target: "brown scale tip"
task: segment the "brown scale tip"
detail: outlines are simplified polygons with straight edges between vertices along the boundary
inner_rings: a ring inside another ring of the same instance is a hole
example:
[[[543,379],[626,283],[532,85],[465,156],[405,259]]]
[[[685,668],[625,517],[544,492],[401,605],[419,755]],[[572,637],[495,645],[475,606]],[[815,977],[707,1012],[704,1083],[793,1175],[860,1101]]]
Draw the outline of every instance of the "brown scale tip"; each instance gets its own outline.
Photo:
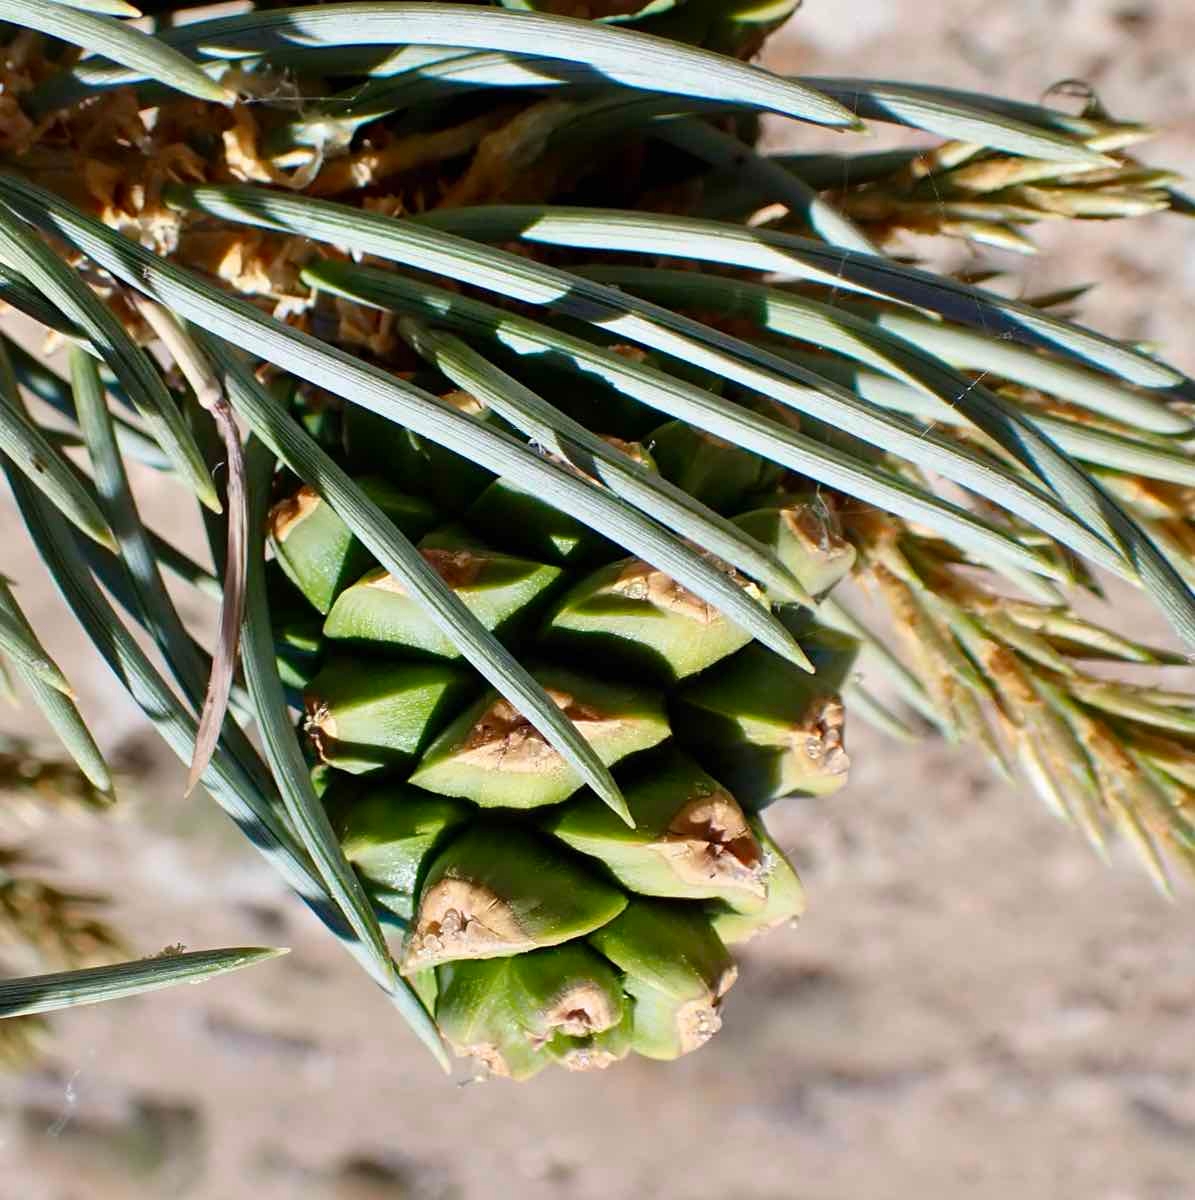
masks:
[[[486,887],[476,882],[447,876],[428,887],[421,898],[416,923],[410,934],[402,967],[403,973],[410,974],[442,961],[502,957],[535,948],[536,944],[521,928],[508,902]]]
[[[504,1078],[511,1078],[512,1072],[500,1048],[495,1043],[476,1043],[453,1047],[458,1056],[472,1058],[483,1068],[483,1075]]]
[[[604,1070],[620,1060],[619,1056],[605,1049],[593,1046],[577,1046],[559,1056],[558,1061],[566,1070],[581,1072]]]
[[[823,557],[831,558],[854,554],[854,548],[841,534],[836,527],[836,519],[807,505],[800,505],[781,510],[781,518],[791,534],[811,551]]]
[[[648,466],[651,460],[649,455],[642,443],[635,441],[630,441],[610,435],[603,435],[602,440],[615,449],[619,450],[641,466]]]
[[[541,733],[506,699],[498,699],[481,715],[469,731],[462,744],[459,758],[475,765],[488,766],[498,770],[534,773],[547,769],[561,760],[558,752],[548,744]],[[580,702],[570,694],[559,689],[549,687],[544,690],[561,710],[591,742],[602,728],[614,725],[617,721]]]
[[[676,1016],[676,1026],[682,1054],[686,1054],[698,1049],[711,1039],[721,1028],[722,1020],[720,1013],[721,1002],[737,979],[737,968],[732,965],[723,972],[715,986],[712,998],[699,998],[683,1004],[678,1010]]]
[[[845,711],[840,697],[835,694],[813,698],[800,721],[792,730],[792,741],[795,750],[825,775],[840,775],[848,773],[850,760],[844,745]]]
[[[660,854],[668,858],[677,876],[695,884],[714,881],[739,888],[761,898],[767,894],[762,875],[762,851],[737,802],[723,789],[701,785],[699,792],[682,807],[670,822],[662,841],[654,847]]]
[[[310,485],[303,485],[297,492],[275,504],[271,509],[269,515],[269,526],[272,538],[279,543],[284,542],[292,530],[306,518],[322,501],[319,495]]]
[[[704,1000],[694,1000],[682,1005],[676,1014],[676,1025],[682,1054],[686,1054],[698,1049],[711,1039],[721,1028],[722,1020],[716,1004],[712,1004]]]
[[[485,407],[477,397],[470,392],[460,389],[455,389],[440,396],[440,400],[456,410],[467,415],[477,416],[485,411]]]
[[[450,588],[457,589],[469,586],[477,580],[485,568],[487,558],[467,549],[452,550],[435,548],[420,549],[420,554]],[[406,585],[384,570],[377,570],[364,580],[364,586],[403,595],[408,593]]]
[[[533,1039],[533,1043],[542,1045],[555,1031],[574,1037],[584,1037],[610,1028],[618,1020],[619,1015],[607,991],[593,982],[582,982],[572,987],[557,1000],[545,1015],[546,1023],[550,1033],[543,1037]]]
[[[650,603],[660,609],[679,613],[704,625],[709,625],[723,618],[717,609],[680,584],[670,576],[645,562],[635,560],[622,569],[611,585],[611,591],[632,600]]]

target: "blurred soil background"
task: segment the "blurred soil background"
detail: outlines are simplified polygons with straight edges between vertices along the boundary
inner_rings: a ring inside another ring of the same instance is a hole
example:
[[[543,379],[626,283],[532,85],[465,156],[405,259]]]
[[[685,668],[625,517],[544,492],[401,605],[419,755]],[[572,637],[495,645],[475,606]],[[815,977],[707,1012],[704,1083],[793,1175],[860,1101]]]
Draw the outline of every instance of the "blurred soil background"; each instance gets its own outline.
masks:
[[[526,1086],[445,1080],[377,993],[204,796],[182,800],[182,776],[65,619],[5,499],[0,514],[4,567],[46,643],[82,691],[84,711],[127,778],[118,816],[64,819],[26,830],[30,850],[59,861],[72,886],[110,892],[132,952],[256,943],[293,946],[287,958],[207,985],[56,1017],[47,1058],[24,1075],[0,1077],[0,1200],[288,1200],[985,1200],[1187,1200],[1195,1195],[1195,894],[1162,902],[1121,848],[1105,868],[1031,796],[998,783],[981,763],[934,744],[894,746],[857,724],[850,728],[851,784],[843,796],[774,809],[779,841],[794,854],[812,898],[802,925],[747,949],[722,1034],[700,1053],[672,1066],[633,1060],[597,1077],[548,1073]],[[1114,113],[1165,127],[1145,157],[1180,170],[1195,169],[1195,4],[1190,0],[811,0],[769,48],[768,63],[781,70],[932,81],[1035,100],[1061,78],[1086,80]],[[988,255],[974,261],[1017,268],[1020,292],[1097,280],[1082,316],[1112,335],[1158,340],[1174,362],[1194,372],[1195,224],[1162,215],[1139,222],[1037,230],[1038,259]],[[149,521],[201,543],[191,518],[172,520],[170,490],[139,476]],[[1117,618],[1141,636],[1165,634],[1135,599],[1118,594]],[[772,146],[843,146],[793,125],[769,129]],[[180,593],[185,619],[208,620],[202,602]],[[33,730],[26,714],[2,713],[4,728]]]

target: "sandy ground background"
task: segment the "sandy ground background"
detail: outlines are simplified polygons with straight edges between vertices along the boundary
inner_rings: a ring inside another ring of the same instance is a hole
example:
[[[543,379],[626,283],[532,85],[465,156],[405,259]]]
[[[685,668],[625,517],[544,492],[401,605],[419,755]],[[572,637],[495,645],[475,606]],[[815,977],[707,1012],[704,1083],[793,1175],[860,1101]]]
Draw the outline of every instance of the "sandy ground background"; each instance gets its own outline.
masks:
[[[115,915],[139,954],[168,945],[289,944],[288,958],[206,986],[59,1017],[49,1057],[37,1071],[0,1080],[0,1200],[107,1200],[186,1196],[201,1200],[484,1200],[622,1200],[904,1200],[1186,1200],[1195,1195],[1195,950],[1191,893],[1164,904],[1122,853],[1106,869],[1029,797],[995,783],[983,768],[939,746],[897,748],[857,726],[850,730],[855,769],[845,796],[776,812],[779,837],[801,866],[813,903],[801,927],[748,950],[722,1035],[701,1053],[670,1067],[636,1061],[598,1077],[545,1076],[525,1087],[445,1081],[377,995],[205,798],[181,800],[181,771],[167,760],[65,623],[7,506],[0,511],[4,566],[51,648],[83,687],[86,713],[132,778],[121,818],[73,820],[29,831],[30,847],[69,864],[71,880],[118,893]],[[925,79],[1034,99],[1063,76],[1089,80],[1115,112],[1164,125],[1150,160],[1195,168],[1195,5],[1188,0],[810,0],[769,52],[773,65],[803,72]],[[1044,255],[1020,268],[1029,292],[1057,282],[1104,281],[1085,302],[1086,318],[1114,335],[1158,338],[1174,361],[1195,371],[1189,320],[1195,295],[1195,225],[1164,217],[1043,237]],[[150,519],[170,523],[168,493],[150,496]],[[1140,632],[1158,632],[1130,601],[1120,611]],[[773,135],[796,146],[815,142],[792,126]]]

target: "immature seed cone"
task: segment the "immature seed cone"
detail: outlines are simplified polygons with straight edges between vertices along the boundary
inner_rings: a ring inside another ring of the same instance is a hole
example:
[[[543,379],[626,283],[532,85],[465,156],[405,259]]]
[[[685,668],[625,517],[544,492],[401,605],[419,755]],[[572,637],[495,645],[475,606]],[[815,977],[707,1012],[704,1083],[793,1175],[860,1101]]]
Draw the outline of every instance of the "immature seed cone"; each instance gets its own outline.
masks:
[[[755,813],[785,793],[826,793],[842,783],[846,766],[838,691],[850,668],[854,644],[795,609],[780,612],[819,669],[813,676],[791,666],[685,587],[504,479],[481,481],[438,452],[438,469],[459,482],[456,503],[437,506],[405,431],[392,429],[397,481],[421,484],[417,500],[380,473],[368,477],[372,495],[402,519],[425,559],[485,627],[518,653],[547,692],[616,775],[633,825],[606,806],[522,713],[478,677],[400,583],[374,562],[322,500],[305,489],[278,502],[273,527],[275,553],[287,578],[274,577],[280,655],[294,676],[302,663],[318,663],[305,682],[306,731],[326,788],[323,796],[345,851],[389,925],[403,928],[395,957],[452,1047],[495,1075],[525,1080],[552,1063],[574,1070],[601,1069],[632,1053],[665,1060],[690,1052],[715,1033],[736,970],[726,947],[796,918],[804,908],[800,880]],[[849,569],[853,554],[811,499],[773,491],[775,475],[750,456],[670,426],[657,433],[653,455],[640,460],[735,516],[812,591],[824,592]],[[346,414],[347,463],[378,470],[378,440],[363,457],[350,436],[362,422]],[[769,599],[751,580],[728,573],[762,607]],[[310,602],[303,618],[292,583]]]
[[[1190,380],[1146,352],[1057,320],[1066,291],[1017,301],[872,256],[906,231],[1025,249],[1028,222],[1195,209],[1172,176],[1124,153],[1148,132],[1091,104],[1082,115],[879,81],[787,81],[683,49],[681,42],[748,59],[801,0],[495,0],[504,7],[591,17],[606,29],[437,5],[387,5],[363,21],[343,5],[285,14],[290,0],[257,0],[232,16],[200,11],[210,0],[140,0],[160,43],[93,12],[133,9],[111,0],[0,0],[0,277],[5,303],[73,341],[84,335],[140,418],[107,420],[90,371],[73,371],[74,397],[31,355],[0,336],[0,386],[11,491],[60,591],[151,718],[178,735],[205,689],[148,553],[203,589],[217,582],[178,552],[146,541],[110,446],[166,467],[215,510],[213,435],[224,434],[226,497],[223,613],[192,769],[334,930],[376,968],[381,935],[327,862],[326,833],[287,786],[282,807],[224,712],[239,649],[265,754],[280,785],[292,770],[277,728],[286,711],[260,667],[260,580],[240,553],[257,521],[262,446],[289,465],[275,482],[267,597],[281,681],[301,708],[315,789],[394,941],[394,961],[449,1043],[497,1075],[526,1079],[548,1064],[599,1069],[630,1054],[674,1059],[712,1036],[736,971],[727,950],[801,915],[802,885],[759,814],[784,796],[826,796],[847,779],[841,689],[889,732],[912,732],[850,673],[856,643],[817,624],[809,611],[852,570],[871,583],[912,650],[908,669],[843,609],[831,618],[862,636],[902,697],[951,737],[973,739],[1004,765],[996,721],[1042,795],[1102,847],[1106,830],[1124,831],[1164,887],[1159,845],[1195,863],[1195,728],[1189,696],[1088,675],[1075,660],[1175,661],[1083,621],[1061,604],[1054,582],[1098,588],[1082,558],[1140,580],[1188,643],[1194,642]],[[766,111],[846,129],[857,112],[952,139],[873,153],[770,155],[753,150]],[[106,795],[107,771],[54,666],[11,613],[0,640],[92,783]],[[58,454],[76,435],[60,426],[48,445],[23,417],[18,382],[81,423],[104,513]],[[132,604],[188,694],[173,696],[93,589],[93,576]],[[45,503],[108,546],[113,522],[125,563],[79,557]],[[520,708],[532,679],[538,721],[590,745],[584,777]],[[768,648],[786,646],[772,609],[818,669],[811,677]],[[446,45],[403,44],[408,21],[442,23]],[[381,511],[398,561],[374,562]],[[241,368],[274,385],[272,413]],[[750,282],[779,263],[792,287]],[[287,423],[285,406],[337,469]],[[237,422],[255,442],[237,454]]]

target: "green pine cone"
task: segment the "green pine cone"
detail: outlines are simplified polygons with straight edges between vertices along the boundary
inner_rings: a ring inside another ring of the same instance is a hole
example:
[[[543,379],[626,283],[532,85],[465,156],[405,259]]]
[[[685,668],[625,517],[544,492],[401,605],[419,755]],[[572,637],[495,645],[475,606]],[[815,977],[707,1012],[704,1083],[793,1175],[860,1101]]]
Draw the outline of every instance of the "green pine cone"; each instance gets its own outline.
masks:
[[[513,651],[615,774],[633,824],[615,814],[517,708],[480,678],[402,584],[367,555],[328,506],[305,492],[275,507],[273,549],[288,580],[278,579],[278,656],[295,677],[305,664],[306,731],[327,787],[323,797],[346,855],[391,929],[402,929],[395,957],[451,1047],[496,1075],[524,1080],[553,1064],[572,1070],[603,1068],[631,1054],[669,1060],[698,1047],[716,1031],[735,969],[727,947],[799,917],[805,899],[797,876],[756,813],[784,794],[830,792],[845,779],[839,690],[852,666],[854,644],[795,608],[774,610],[818,668],[813,676],[790,664],[672,578],[502,477],[486,483],[439,454],[439,486],[424,487],[429,463],[411,457],[414,443],[396,426],[366,454],[360,436],[371,424],[350,413],[348,467],[364,463],[370,490],[478,621]],[[817,595],[849,573],[854,553],[810,497],[773,492],[775,472],[743,451],[698,439],[674,423],[647,442],[664,475],[729,515]],[[772,607],[764,588],[726,569],[760,608]],[[375,472],[389,452],[394,479]]]
[[[690,1053],[717,1032],[736,969],[729,950],[801,916],[804,889],[760,813],[787,796],[825,797],[846,783],[843,703],[895,736],[917,733],[853,668],[860,641],[880,681],[947,737],[980,745],[1007,775],[1013,765],[1099,848],[1119,830],[1168,892],[1166,857],[1195,865],[1195,729],[1187,694],[1087,672],[1081,663],[1181,666],[1189,656],[1136,643],[1071,612],[1067,590],[1100,591],[1095,569],[1141,584],[1190,651],[1195,642],[1191,379],[1141,345],[1087,331],[1064,312],[1082,288],[1007,299],[978,271],[940,275],[901,258],[908,233],[1031,251],[1023,228],[1038,220],[1195,211],[1174,173],[1143,165],[1133,148],[1149,131],[1092,103],[1081,113],[895,81],[777,76],[747,63],[801,0],[491,0],[491,5],[319,5],[317,14],[262,0],[212,18],[205,0],[144,0],[148,32],[126,26],[125,0],[1,0],[0,283],[7,306],[74,344],[69,382],[0,332],[0,438],[10,495],[79,627],[200,782],[359,961],[437,1057],[449,1046],[510,1079]],[[0,604],[0,650],[94,787],[108,793],[110,774],[62,675],[11,597]],[[123,458],[166,470],[203,504],[215,571],[142,528]],[[844,131],[886,120],[915,132],[895,150],[776,154],[760,143],[766,115]],[[223,604],[208,670],[153,561]],[[901,656],[827,595],[849,574],[871,587]],[[110,977],[70,978],[36,990],[39,1002],[91,1003]],[[119,601],[162,653],[149,659],[107,596]],[[23,387],[66,417],[40,432]],[[59,452],[79,443],[92,464],[81,474]],[[107,392],[138,414],[107,412]],[[254,721],[261,755],[237,722]]]

